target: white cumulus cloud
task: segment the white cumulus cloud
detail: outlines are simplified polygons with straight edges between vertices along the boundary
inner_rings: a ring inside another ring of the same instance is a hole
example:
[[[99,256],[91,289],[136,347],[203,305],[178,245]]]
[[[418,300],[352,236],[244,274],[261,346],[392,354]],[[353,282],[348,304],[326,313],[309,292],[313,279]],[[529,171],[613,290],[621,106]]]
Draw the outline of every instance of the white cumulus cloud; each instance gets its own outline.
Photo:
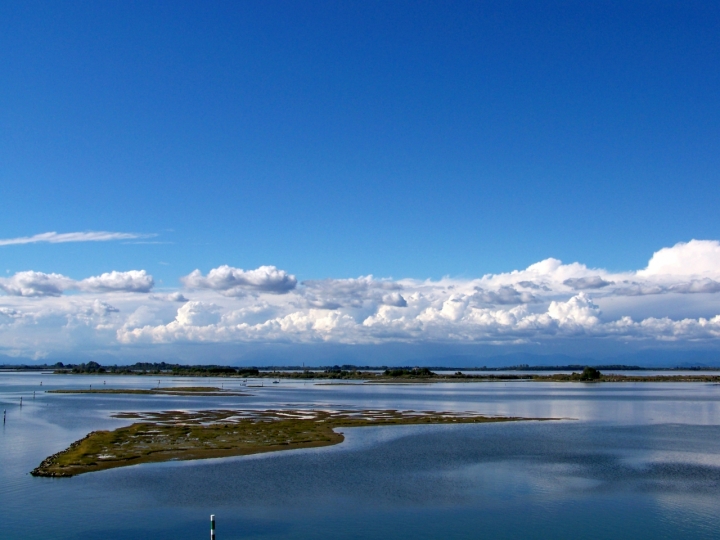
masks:
[[[643,270],[618,272],[548,258],[522,269],[468,279],[446,277],[438,280],[396,279],[361,276],[356,278],[297,281],[294,275],[273,266],[262,266],[252,271],[222,265],[203,275],[198,269],[182,279],[186,287],[193,290],[191,301],[180,291],[163,291],[161,295],[145,294],[153,288],[153,278],[143,270],[115,271],[76,281],[60,274],[25,271],[0,280],[0,350],[27,351],[28,356],[64,348],[92,346],[97,350],[133,344],[132,351],[145,344],[201,343],[254,344],[332,343],[339,344],[436,343],[497,345],[577,342],[592,348],[592,343],[643,344],[708,344],[720,348],[720,278],[713,263],[718,243],[713,241],[692,241],[657,251]]]
[[[585,327],[591,327],[596,325],[600,322],[598,316],[600,313],[599,309],[585,293],[581,293],[569,299],[567,302],[559,302],[555,301],[551,302],[547,312],[552,318],[557,320],[563,324],[575,324]]]
[[[407,303],[406,299],[398,292],[392,292],[382,296],[382,304],[389,306],[402,307],[406,307]]]
[[[29,297],[52,296],[60,296],[64,291],[73,287],[75,283],[73,280],[60,274],[29,271],[17,272],[13,277],[5,278],[0,278],[0,289],[8,295]]]
[[[283,294],[295,289],[298,280],[292,275],[273,266],[262,266],[253,270],[245,270],[224,265],[213,269],[205,276],[197,269],[181,279],[185,286],[192,289],[208,289],[217,291],[226,296],[243,296],[249,291],[265,292],[276,294]]]
[[[35,297],[52,296],[61,296],[65,291],[76,290],[94,292],[129,292],[142,293],[149,292],[154,285],[153,277],[144,270],[133,270],[125,272],[114,271],[77,281],[61,274],[30,271],[18,272],[9,278],[0,278],[0,290],[11,296]]]
[[[217,305],[210,303],[206,303],[194,301],[189,301],[178,309],[176,321],[179,325],[186,326],[207,326],[215,324],[219,321],[220,317],[219,313],[220,309]]]
[[[646,268],[638,272],[638,276],[689,276],[698,275],[716,278],[720,279],[720,242],[713,240],[692,240],[686,243],[681,242],[672,247],[664,248],[654,253]]]
[[[124,272],[114,271],[85,279],[78,283],[78,287],[85,290],[98,291],[115,291],[138,292],[149,292],[154,285],[153,277],[144,270],[133,270]]]
[[[303,287],[301,292],[306,301],[308,306],[314,308],[335,310],[343,307],[358,308],[374,307],[381,304],[394,305],[402,308],[406,301],[400,292],[403,288],[402,284],[391,280],[383,279],[376,279],[371,275],[357,278],[342,279],[309,280],[302,283]]]

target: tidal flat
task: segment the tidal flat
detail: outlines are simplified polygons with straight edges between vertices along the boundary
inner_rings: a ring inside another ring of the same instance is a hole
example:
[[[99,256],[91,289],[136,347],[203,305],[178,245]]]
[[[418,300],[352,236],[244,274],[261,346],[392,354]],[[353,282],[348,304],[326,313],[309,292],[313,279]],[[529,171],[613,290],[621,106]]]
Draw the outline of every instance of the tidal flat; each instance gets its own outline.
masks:
[[[368,426],[505,422],[537,419],[514,417],[493,417],[476,414],[427,411],[369,410],[267,410],[263,411],[241,410],[207,410],[203,411],[174,411],[114,414],[115,418],[139,420],[131,425],[111,431],[93,431],[64,450],[47,458],[30,473],[34,476],[57,477],[69,477],[89,472],[143,463],[177,460],[191,460],[235,456],[302,448],[327,446],[341,443],[345,437],[335,429]]]

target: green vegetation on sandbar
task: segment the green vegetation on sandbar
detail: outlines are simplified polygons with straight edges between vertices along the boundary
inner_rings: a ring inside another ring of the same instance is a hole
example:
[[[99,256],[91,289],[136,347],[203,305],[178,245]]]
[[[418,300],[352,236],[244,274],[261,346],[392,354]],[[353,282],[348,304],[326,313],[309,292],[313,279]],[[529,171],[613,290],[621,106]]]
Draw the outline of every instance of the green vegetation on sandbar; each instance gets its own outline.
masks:
[[[442,424],[504,422],[532,419],[511,417],[488,417],[470,413],[464,414],[428,411],[366,410],[359,411],[349,410],[322,411],[318,410],[276,410],[260,411],[238,410],[208,410],[191,412],[173,411],[154,413],[120,413],[114,417],[136,420],[132,425],[111,431],[95,431],[73,443],[66,449],[47,458],[30,473],[34,476],[63,477],[141,463],[226,457],[273,451],[334,445],[344,441],[342,433],[335,432],[336,428],[352,427],[421,424]]]
[[[169,387],[167,388],[139,389],[110,389],[106,388],[94,389],[58,389],[46,391],[49,393],[66,394],[130,394],[153,395],[192,396],[223,396],[248,396],[249,394],[226,390],[215,387]]]

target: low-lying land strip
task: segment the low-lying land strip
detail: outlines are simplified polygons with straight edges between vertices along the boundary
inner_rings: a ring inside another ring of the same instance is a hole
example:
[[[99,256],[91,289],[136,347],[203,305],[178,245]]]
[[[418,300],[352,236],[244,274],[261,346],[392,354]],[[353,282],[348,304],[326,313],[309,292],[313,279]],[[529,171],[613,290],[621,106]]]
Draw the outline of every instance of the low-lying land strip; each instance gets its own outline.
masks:
[[[327,446],[341,443],[345,439],[335,428],[419,424],[445,424],[502,422],[534,419],[511,417],[489,417],[471,413],[457,413],[426,411],[368,410],[271,410],[263,411],[241,410],[209,410],[193,412],[179,411],[140,413],[121,413],[113,416],[137,421],[131,425],[111,431],[95,431],[73,443],[67,449],[45,459],[31,474],[35,476],[66,477],[89,472],[141,463],[225,457],[299,448]]]
[[[227,396],[248,396],[249,394],[225,390],[215,387],[170,387],[166,388],[140,389],[114,389],[110,388],[90,389],[58,389],[46,391],[49,393],[66,394],[130,394],[153,395],[192,396],[224,397]]]
[[[490,371],[465,370],[452,373],[437,373],[428,368],[388,368],[381,371],[351,366],[335,366],[324,369],[294,369],[260,370],[256,368],[211,365],[203,366],[188,366],[160,363],[139,363],[132,366],[102,366],[94,361],[89,363],[69,366],[58,364],[54,367],[54,374],[121,375],[191,377],[215,377],[248,379],[263,378],[298,380],[354,381],[372,383],[405,382],[469,382],[518,381],[555,382],[571,381],[588,382],[720,382],[720,375],[718,371],[694,369],[694,374],[674,374],[672,369],[663,370],[668,374],[656,375],[643,375],[640,368],[629,374],[605,374],[592,367],[566,366],[562,368],[577,368],[579,372],[567,373],[543,373],[546,369],[525,367],[526,372],[514,373],[494,373]],[[610,365],[607,369],[617,370]]]
[[[583,378],[581,374],[577,373],[572,374],[557,374],[542,376],[533,375],[532,380],[542,382],[594,382],[601,383],[606,382],[619,383],[642,382],[658,382],[662,383],[683,382],[720,383],[720,375],[654,375],[650,376],[634,375],[602,374],[597,378]]]

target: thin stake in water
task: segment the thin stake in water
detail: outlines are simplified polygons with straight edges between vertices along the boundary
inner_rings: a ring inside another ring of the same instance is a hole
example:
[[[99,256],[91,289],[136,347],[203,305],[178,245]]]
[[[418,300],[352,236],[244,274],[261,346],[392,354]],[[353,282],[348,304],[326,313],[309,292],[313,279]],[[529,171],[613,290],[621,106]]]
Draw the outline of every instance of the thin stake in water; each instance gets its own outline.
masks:
[[[215,540],[215,515],[211,515],[210,517],[211,525],[211,529],[210,536],[211,540]]]

